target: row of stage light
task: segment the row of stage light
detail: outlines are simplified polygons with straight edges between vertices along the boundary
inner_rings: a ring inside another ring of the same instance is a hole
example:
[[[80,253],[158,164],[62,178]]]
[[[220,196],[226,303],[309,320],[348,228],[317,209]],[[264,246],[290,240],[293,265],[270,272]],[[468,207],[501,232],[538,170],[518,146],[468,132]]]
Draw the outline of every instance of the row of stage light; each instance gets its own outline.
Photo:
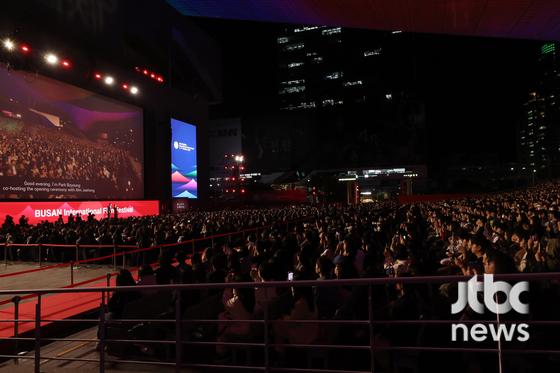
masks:
[[[61,66],[68,69],[72,67],[69,60],[59,58],[56,54],[48,52],[50,53],[44,53],[43,58],[46,64],[54,66]],[[10,39],[4,39],[2,43],[5,50],[9,52],[14,52],[18,49],[22,54],[27,55],[31,54],[31,49],[28,45],[24,44],[16,45],[16,43]]]
[[[61,67],[65,69],[71,69],[71,62],[67,59],[59,57],[57,54],[51,52],[43,53],[43,61],[48,65],[54,67]],[[18,51],[23,55],[31,55],[32,51],[31,47],[29,45],[22,43],[19,44],[11,39],[7,38],[2,41],[3,48],[9,52],[14,52]],[[116,86],[117,81],[115,77],[110,74],[103,74],[99,72],[93,73],[93,78],[97,81],[103,82],[108,86]],[[139,73],[144,75],[160,83],[165,82],[162,76],[154,72],[137,67],[134,69]],[[126,82],[120,82],[119,87],[133,95],[138,95],[140,91],[136,85],[133,85]]]

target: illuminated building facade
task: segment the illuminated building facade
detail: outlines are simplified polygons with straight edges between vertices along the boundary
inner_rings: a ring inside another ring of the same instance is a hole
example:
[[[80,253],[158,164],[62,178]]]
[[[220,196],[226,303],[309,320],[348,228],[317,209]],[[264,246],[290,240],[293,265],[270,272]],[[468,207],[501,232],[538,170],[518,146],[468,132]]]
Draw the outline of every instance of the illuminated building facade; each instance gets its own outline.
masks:
[[[559,174],[560,168],[560,103],[559,99],[560,95],[560,43],[546,43],[541,46],[539,58],[539,75],[536,89],[529,94],[529,99],[525,104],[526,119],[522,125],[519,135],[519,147],[521,160],[530,172],[542,177],[552,176]]]

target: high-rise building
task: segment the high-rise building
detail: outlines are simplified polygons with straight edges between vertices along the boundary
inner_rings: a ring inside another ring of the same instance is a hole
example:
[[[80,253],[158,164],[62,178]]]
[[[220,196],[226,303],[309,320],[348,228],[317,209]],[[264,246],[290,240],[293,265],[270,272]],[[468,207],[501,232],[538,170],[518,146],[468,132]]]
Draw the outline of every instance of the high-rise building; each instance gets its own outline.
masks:
[[[399,32],[350,29],[340,27],[291,25],[284,27],[277,36],[278,80],[278,107],[283,113],[267,121],[267,134],[260,137],[257,129],[255,143],[262,144],[261,155],[278,159],[290,159],[289,168],[314,169],[318,167],[354,167],[425,162],[425,105],[416,77],[415,35]],[[289,149],[301,147],[291,146],[302,140],[301,131],[310,131],[302,148],[308,153],[297,158]],[[273,123],[277,123],[278,137],[271,136]],[[269,146],[275,143],[282,144],[282,148]],[[273,164],[266,161],[266,166]]]
[[[285,28],[277,39],[279,63],[279,84],[278,89],[280,108],[286,110],[309,109],[363,103],[367,101],[390,104],[393,99],[410,94],[402,82],[413,81],[414,68],[412,58],[403,58],[404,66],[391,66],[385,56],[395,52],[398,47],[399,39],[407,37],[398,32],[367,31],[325,26],[291,26]],[[395,68],[399,69],[398,74],[390,73]],[[396,75],[402,79],[395,79]]]
[[[540,48],[538,61],[539,65],[538,78],[535,90],[529,94],[529,99],[525,104],[526,118],[520,130],[520,157],[528,170],[542,177],[560,175],[560,43],[545,43]]]

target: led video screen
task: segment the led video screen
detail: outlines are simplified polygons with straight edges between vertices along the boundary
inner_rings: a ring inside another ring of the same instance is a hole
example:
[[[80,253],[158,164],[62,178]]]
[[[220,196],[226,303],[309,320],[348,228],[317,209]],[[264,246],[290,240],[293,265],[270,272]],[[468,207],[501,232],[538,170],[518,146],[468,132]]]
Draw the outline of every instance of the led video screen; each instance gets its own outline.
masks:
[[[34,74],[0,68],[0,199],[128,199],[143,198],[143,116],[140,108],[115,101],[86,90]]]
[[[197,160],[196,137],[196,126],[175,119],[171,119],[171,128],[172,132],[171,139],[171,168],[172,198],[185,198],[196,199],[198,194],[197,191]]]

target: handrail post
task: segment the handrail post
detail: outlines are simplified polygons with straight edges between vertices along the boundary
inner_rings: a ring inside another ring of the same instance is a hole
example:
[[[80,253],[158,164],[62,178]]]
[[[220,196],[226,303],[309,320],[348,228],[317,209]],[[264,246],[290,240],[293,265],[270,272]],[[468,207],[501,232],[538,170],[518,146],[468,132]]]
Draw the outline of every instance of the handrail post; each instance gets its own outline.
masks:
[[[77,264],[76,268],[78,268],[79,264],[79,244],[76,244],[75,257],[75,263]]]
[[[35,312],[35,340],[34,363],[34,373],[40,373],[40,359],[41,337],[41,299],[42,295],[39,293],[37,296],[37,300]]]
[[[105,306],[104,301],[101,305],[100,310],[99,334],[99,342],[98,346],[99,356],[99,372],[104,373],[105,371],[105,314]]]
[[[107,273],[106,276],[106,287],[110,287],[111,275],[111,273]],[[105,291],[102,291],[102,300],[101,298],[102,305],[105,305],[106,303],[105,298],[106,300],[106,295]],[[109,292],[108,291],[107,297],[109,296]]]
[[[38,245],[38,252],[39,256],[38,254],[39,267],[43,266],[42,265],[42,245],[40,242]]]
[[[268,321],[269,317],[268,312],[269,312],[268,307],[268,303],[266,303],[264,309],[264,316],[263,320],[264,324],[264,355],[265,373],[269,373],[270,369],[269,356],[269,328]]]
[[[116,271],[116,260],[117,246],[119,245],[115,244],[113,246],[113,270]]]
[[[181,301],[181,292],[179,289],[176,294],[175,307],[175,315],[176,323],[175,328],[176,328],[175,332],[176,336],[176,349],[175,354],[176,352],[175,363],[176,363],[175,370],[176,373],[180,373],[181,369],[182,361],[182,337],[181,333],[182,327]]]
[[[72,260],[70,263],[70,284],[73,285],[74,285],[74,263]]]
[[[372,290],[372,286],[370,283],[368,286],[368,318],[369,322],[368,325],[369,329],[370,349],[370,363],[371,373],[375,373],[375,355],[374,340],[373,317],[373,307]]]
[[[4,263],[6,268],[8,265],[8,258],[7,260],[8,252],[8,244],[9,243],[5,242],[4,247]]]
[[[126,257],[126,253],[123,247],[122,258],[122,268],[124,269],[126,266],[126,260],[125,255]]]
[[[14,362],[17,366],[19,363],[18,357],[19,349],[18,343],[19,333],[19,304],[21,300],[21,297],[17,296],[16,296],[12,298],[12,302],[14,303],[14,335],[15,341],[14,339],[15,353]]]
[[[498,341],[498,373],[503,373],[503,360],[502,351],[501,336],[499,336]],[[498,308],[496,314],[496,330],[499,330],[500,324],[500,315],[499,308]],[[498,306],[497,307],[499,307],[497,292],[494,295],[494,300]]]

